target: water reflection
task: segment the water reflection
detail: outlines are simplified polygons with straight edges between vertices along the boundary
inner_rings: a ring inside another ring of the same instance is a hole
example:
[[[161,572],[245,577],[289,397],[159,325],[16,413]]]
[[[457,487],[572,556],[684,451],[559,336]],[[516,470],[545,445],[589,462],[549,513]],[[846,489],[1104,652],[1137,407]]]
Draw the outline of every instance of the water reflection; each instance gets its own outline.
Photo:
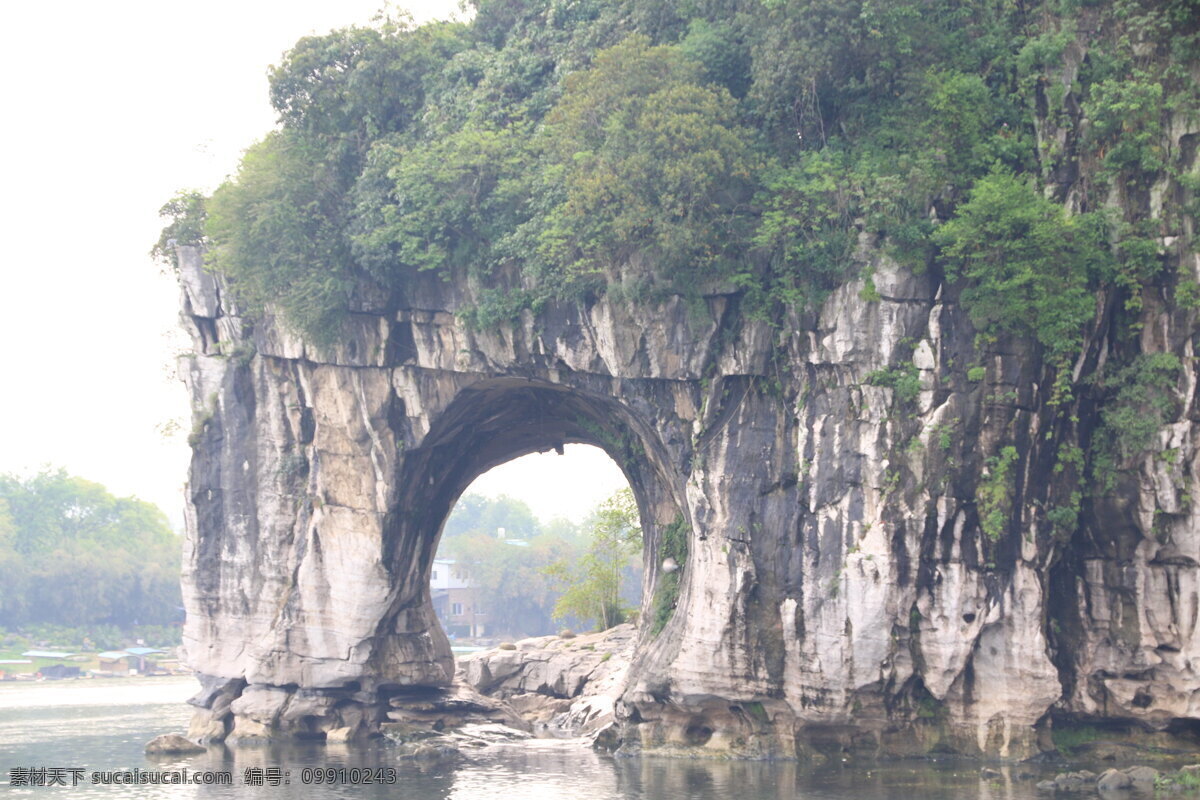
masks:
[[[472,751],[454,764],[402,761],[386,743],[346,745],[294,744],[236,748],[216,747],[199,756],[150,759],[143,755],[144,743],[156,735],[185,729],[190,710],[183,701],[196,690],[191,679],[161,678],[31,684],[0,684],[0,783],[4,797],[52,797],[166,800],[213,800],[385,798],[392,800],[419,800],[515,797],[525,800],[725,800],[882,800],[886,798],[978,798],[982,800],[1035,800],[1034,778],[1022,767],[1000,769],[998,775],[980,778],[980,764],[968,762],[906,762],[878,765],[831,765],[814,770],[792,763],[681,760],[656,758],[614,759],[594,753],[574,741],[543,740]],[[89,783],[73,788],[33,788],[10,786],[10,769],[41,766],[83,767],[87,772],[120,769],[229,771],[233,785],[102,786]],[[395,769],[395,785],[303,784],[304,768]],[[247,785],[245,776],[278,768],[279,785]]]

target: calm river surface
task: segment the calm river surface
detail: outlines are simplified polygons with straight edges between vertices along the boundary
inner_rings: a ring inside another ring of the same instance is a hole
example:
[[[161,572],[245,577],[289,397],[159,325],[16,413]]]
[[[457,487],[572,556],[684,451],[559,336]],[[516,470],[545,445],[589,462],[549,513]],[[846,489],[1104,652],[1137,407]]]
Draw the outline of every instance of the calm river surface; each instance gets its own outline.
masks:
[[[240,749],[212,748],[206,755],[151,760],[142,753],[146,741],[161,733],[184,731],[190,713],[183,701],[198,689],[191,678],[134,678],[120,679],[0,684],[0,798],[37,797],[188,800],[213,800],[373,798],[424,800],[516,797],[522,800],[726,800],[801,798],[805,800],[880,800],[884,798],[1032,800],[1037,797],[1033,779],[1016,777],[1025,768],[1005,769],[1001,778],[981,779],[980,764],[915,762],[805,770],[794,764],[698,761],[648,758],[615,759],[595,754],[577,743],[545,740],[489,748],[453,765],[429,766],[398,760],[387,744],[279,746]],[[177,770],[230,772],[232,786],[91,785],[92,772],[130,770]],[[304,785],[300,778],[306,768],[395,768],[398,782],[393,786]],[[14,772],[41,767],[80,768],[83,781],[72,789],[70,772],[64,776],[68,786],[31,788],[12,785]],[[246,768],[278,768],[289,773],[290,785],[246,785]]]

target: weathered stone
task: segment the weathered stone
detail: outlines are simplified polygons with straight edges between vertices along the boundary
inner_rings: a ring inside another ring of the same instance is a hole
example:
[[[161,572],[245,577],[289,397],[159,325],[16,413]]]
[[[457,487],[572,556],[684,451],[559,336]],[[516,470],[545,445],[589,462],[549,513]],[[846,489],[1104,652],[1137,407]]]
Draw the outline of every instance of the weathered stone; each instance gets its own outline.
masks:
[[[616,673],[623,675],[629,663],[636,635],[634,626],[626,624],[598,633],[587,634],[567,639],[557,636],[537,637],[520,641],[511,649],[482,651],[464,656],[459,662],[459,677],[482,693],[505,698],[522,694],[538,694],[558,698],[574,698],[580,696],[590,684],[594,685],[587,693],[600,692],[594,687]]]
[[[532,734],[526,731],[499,724],[492,723],[490,724],[468,724],[455,731],[453,736],[461,740],[473,740],[477,742],[491,743],[519,741],[532,738]]]
[[[526,693],[508,697],[506,702],[525,720],[534,726],[547,727],[551,721],[571,708],[572,703],[571,699],[556,698],[536,693]]]
[[[248,719],[268,726],[275,725],[285,707],[292,699],[293,693],[284,688],[256,685],[252,685],[245,688],[239,697],[231,703],[230,709],[239,720]]]
[[[592,737],[592,745],[595,750],[610,753],[615,751],[621,746],[620,729],[615,723],[610,723],[599,728],[595,731]]]
[[[1102,792],[1115,791],[1132,788],[1133,782],[1130,776],[1114,768],[1106,771],[1100,775],[1096,782],[1096,786],[1097,790]]]
[[[1124,772],[1131,780],[1134,784],[1149,785],[1153,785],[1159,777],[1159,771],[1151,767],[1139,765],[1125,769]]]
[[[206,752],[206,748],[199,745],[182,736],[175,734],[165,734],[157,737],[145,745],[145,754],[150,755],[188,755]]]
[[[450,690],[434,690],[430,692],[405,693],[391,698],[386,718],[392,725],[393,739],[401,731],[448,731],[458,729],[466,725],[499,723],[511,727],[524,729],[529,725],[506,703],[498,699],[486,697],[465,686],[457,686]]]
[[[434,740],[413,742],[401,744],[397,749],[396,755],[400,758],[426,762],[435,762],[452,761],[461,757],[461,752],[457,744],[443,737]]]
[[[226,740],[229,744],[242,745],[252,745],[265,744],[278,737],[277,732],[263,723],[247,717],[235,717],[234,728]]]
[[[211,737],[232,725],[232,740],[326,732],[352,723],[373,734],[391,714],[450,719],[450,710],[405,710],[405,702],[455,680],[451,649],[432,609],[428,576],[441,526],[455,500],[478,474],[511,458],[577,441],[602,447],[621,464],[638,497],[645,539],[642,619],[661,621],[630,636],[632,656],[612,710],[624,749],[695,754],[820,758],[823,752],[944,750],[1022,760],[1046,746],[1046,716],[1113,721],[1161,732],[1200,719],[1200,617],[1193,611],[1200,588],[1200,449],[1193,313],[1167,304],[1167,292],[1144,293],[1135,342],[1122,337],[1133,321],[1103,309],[1081,343],[1076,398],[1056,404],[1055,374],[1032,339],[978,337],[953,285],[933,270],[914,276],[865,233],[855,254],[880,296],[868,301],[864,279],[851,280],[811,309],[794,308],[775,327],[741,313],[736,287],[698,287],[702,297],[630,303],[613,293],[576,303],[550,303],[509,323],[475,330],[457,313],[481,300],[479,281],[421,273],[391,299],[362,286],[340,337],[319,348],[283,332],[268,313],[252,322],[232,308],[223,282],[199,272],[199,253],[180,248],[184,319],[194,350],[181,364],[195,413],[183,582],[187,659],[211,686],[197,704],[213,713],[197,725]],[[1108,396],[1082,378],[1136,354],[1172,353],[1183,364],[1168,413],[1145,451],[1122,461],[1112,491],[1084,492],[1071,456],[1101,427]],[[470,683],[507,693],[578,699],[603,665],[590,653],[565,650],[588,639],[553,637],[564,650],[544,660],[521,646],[463,666]],[[686,529],[674,607],[654,608],[663,577],[662,533],[678,519]],[[983,532],[983,487],[1011,446],[1001,529]],[[1175,245],[1163,275],[1200,268]],[[579,711],[590,723],[602,717],[591,702]]]
[[[1054,781],[1059,791],[1077,791],[1090,790],[1094,787],[1097,775],[1086,770],[1068,773],[1060,773],[1055,777]]]
[[[211,711],[207,709],[198,709],[191,717],[187,734],[188,738],[202,744],[218,743],[223,742],[226,738],[228,731],[224,717],[218,717]]]
[[[343,743],[355,740],[361,736],[361,729],[357,727],[348,727],[335,728],[326,732],[325,743]]]

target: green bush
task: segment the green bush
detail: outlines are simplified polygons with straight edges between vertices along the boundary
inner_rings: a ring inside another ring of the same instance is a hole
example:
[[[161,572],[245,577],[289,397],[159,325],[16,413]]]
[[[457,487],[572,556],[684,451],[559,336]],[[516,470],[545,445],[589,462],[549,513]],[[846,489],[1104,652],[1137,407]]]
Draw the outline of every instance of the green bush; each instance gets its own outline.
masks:
[[[528,180],[521,177],[533,167],[527,132],[520,128],[485,129],[468,127],[441,138],[408,145],[390,138],[377,142],[370,151],[366,168],[356,187],[356,203],[352,240],[358,263],[384,283],[400,282],[406,269],[448,271],[456,265],[467,265],[482,273],[493,261],[493,245],[517,226],[528,192]]]
[[[175,622],[181,603],[179,581],[181,549],[179,539],[171,530],[160,509],[134,498],[116,498],[99,485],[57,471],[47,471],[28,479],[0,474],[0,575],[0,618],[9,626],[21,628],[41,624],[74,628],[110,625],[159,624]]]
[[[867,378],[867,382],[872,385],[892,388],[896,399],[901,403],[909,403],[918,397],[921,390],[920,376],[918,368],[913,363],[872,372]]]
[[[651,609],[650,632],[652,636],[657,636],[665,627],[673,615],[678,599],[680,588],[680,570],[660,575],[652,601]],[[658,559],[656,569],[668,557],[673,558],[682,567],[686,568],[686,561],[688,553],[688,539],[690,529],[681,513],[672,523],[663,529],[657,553]]]
[[[1200,50],[1200,26],[1188,0],[1102,4],[1086,26],[1076,4],[1026,6],[945,0],[669,3],[658,0],[480,0],[472,22],[411,26],[393,21],[303,38],[271,73],[271,96],[281,127],[249,150],[236,177],[207,200],[188,194],[167,205],[171,222],[161,241],[205,242],[247,311],[277,310],[296,330],[330,339],[360,283],[399,293],[420,269],[470,277],[489,291],[482,308],[462,310],[480,320],[501,321],[555,297],[584,298],[622,286],[621,302],[652,302],[671,292],[692,295],[721,284],[742,292],[741,311],[782,326],[787,315],[863,272],[854,259],[859,241],[873,239],[915,272],[935,264],[938,247],[947,276],[962,283],[964,305],[986,337],[1008,332],[1037,339],[1056,368],[1076,353],[1094,289],[1116,282],[1135,310],[1142,287],[1158,279],[1157,228],[1131,213],[1110,232],[1098,212],[1069,215],[1033,178],[1050,179],[1069,162],[1144,186],[1147,179],[1178,170],[1165,143],[1167,118],[1187,115],[1200,103],[1187,66]],[[1089,52],[1072,84],[1062,82],[1077,42]],[[1084,174],[1074,201],[1094,209],[1094,174]],[[1047,123],[1088,152],[1060,152]],[[1069,393],[1060,368],[1056,399]],[[1190,283],[1177,294],[1191,303]]]
[[[232,278],[239,299],[248,311],[261,313],[269,306],[282,312],[286,321],[318,341],[328,342],[335,334],[356,281],[344,228],[347,205],[336,165],[326,160],[323,148],[292,131],[274,132],[246,152],[235,180],[221,185],[208,202],[207,234],[214,244],[208,254],[212,266]]]
[[[177,266],[175,245],[186,245],[197,246],[205,243],[206,199],[199,191],[181,191],[159,209],[159,217],[170,220],[167,226],[163,228],[159,240],[152,249],[151,255],[160,262]]]
[[[1164,167],[1165,152],[1162,146],[1162,121],[1164,89],[1161,83],[1143,73],[1135,77],[1103,80],[1091,87],[1089,99],[1084,103],[1084,112],[1091,121],[1089,143],[1100,155],[1107,175],[1112,176],[1121,174],[1141,178]]]
[[[694,279],[719,270],[740,237],[738,206],[747,198],[754,168],[750,143],[753,134],[737,125],[736,103],[725,89],[701,83],[698,67],[673,47],[652,46],[647,38],[635,34],[616,46],[596,53],[591,69],[566,77],[562,97],[547,117],[542,142],[548,162],[544,178],[564,199],[548,212],[538,240],[542,260],[557,265],[570,280],[602,275],[638,255],[671,285],[686,289]]]
[[[999,540],[1008,526],[1012,513],[1014,473],[1013,469],[1019,458],[1017,449],[1012,446],[1004,446],[998,455],[987,459],[987,470],[979,482],[976,491],[976,500],[981,528],[990,540],[995,541]]]
[[[1179,379],[1182,365],[1178,357],[1172,353],[1138,354],[1129,364],[1096,376],[1093,382],[1101,397],[1101,424],[1093,435],[1091,448],[1093,483],[1100,492],[1111,491],[1115,486],[1116,473],[1122,461],[1128,461],[1146,452],[1158,431],[1177,412],[1177,400],[1173,392]]]
[[[1112,273],[1112,260],[1105,244],[1103,220],[1095,214],[1068,216],[1061,207],[1038,193],[1028,180],[1005,172],[993,172],[975,184],[968,201],[935,234],[950,278],[966,280],[961,301],[977,328],[989,336],[1008,333],[1031,337],[1044,346],[1049,362],[1062,372],[1081,347],[1084,325],[1092,318],[1096,306],[1090,288],[1101,277]]]
[[[753,237],[753,244],[773,256],[773,268],[767,282],[755,275],[766,297],[759,301],[762,305],[768,298],[792,305],[802,305],[807,299],[818,297],[846,280],[854,267],[852,257],[857,235],[852,219],[862,211],[865,192],[862,177],[851,169],[845,152],[834,146],[802,154],[787,166],[775,161],[762,173],[762,189],[755,202],[762,208],[761,220]]]

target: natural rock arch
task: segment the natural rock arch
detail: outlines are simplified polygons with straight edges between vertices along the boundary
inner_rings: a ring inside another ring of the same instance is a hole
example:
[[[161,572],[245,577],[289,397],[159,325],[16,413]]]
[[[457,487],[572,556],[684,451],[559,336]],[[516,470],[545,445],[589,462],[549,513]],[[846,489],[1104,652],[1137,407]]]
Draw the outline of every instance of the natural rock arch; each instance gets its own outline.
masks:
[[[179,250],[185,316],[196,350],[183,364],[195,415],[183,579],[188,659],[203,677],[192,734],[212,738],[372,732],[406,688],[445,686],[448,650],[429,604],[428,570],[440,525],[454,500],[476,474],[507,458],[573,441],[600,445],[622,465],[638,497],[652,562],[664,527],[681,518],[688,528],[688,554],[675,612],[661,632],[642,628],[617,714],[623,748],[788,757],[819,751],[924,752],[935,749],[1015,758],[1033,754],[1050,713],[1161,728],[1197,717],[1188,699],[1200,691],[1190,660],[1200,649],[1200,620],[1190,613],[1200,568],[1200,510],[1179,498],[1200,496],[1200,449],[1188,394],[1158,436],[1178,459],[1132,465],[1122,519],[1083,513],[1067,559],[1059,534],[1037,526],[1045,508],[1071,490],[1054,466],[1056,414],[1032,343],[1006,338],[982,351],[952,289],[930,274],[913,275],[865,240],[859,252],[875,289],[866,300],[864,280],[848,282],[811,313],[790,312],[774,326],[739,311],[740,294],[730,287],[700,287],[692,301],[676,296],[642,305],[607,298],[551,306],[489,330],[470,329],[457,312],[477,304],[474,281],[418,274],[400,297],[359,296],[332,344],[298,341],[267,316],[249,324],[190,247]],[[1005,444],[1015,450],[1006,529],[997,536],[981,531],[977,488]],[[1170,349],[1190,364],[1189,322],[1146,301],[1147,349]],[[1092,359],[1104,347],[1100,328],[1084,354]],[[646,570],[645,603],[654,596],[654,568]]]
[[[637,502],[643,526],[646,603],[653,595],[658,572],[654,567],[659,533],[680,514],[681,487],[672,486],[667,459],[652,427],[619,401],[584,390],[522,378],[492,378],[465,385],[438,416],[419,446],[407,452],[399,476],[400,491],[386,532],[393,575],[409,573],[394,580],[406,590],[395,597],[392,610],[382,619],[384,627],[431,639],[430,661],[446,666],[446,683],[451,679],[450,650],[438,622],[432,618],[428,576],[442,528],[456,500],[475,479],[493,467],[530,453],[561,449],[566,444],[588,444],[601,448],[620,465]],[[405,624],[395,624],[396,616],[405,615]]]

